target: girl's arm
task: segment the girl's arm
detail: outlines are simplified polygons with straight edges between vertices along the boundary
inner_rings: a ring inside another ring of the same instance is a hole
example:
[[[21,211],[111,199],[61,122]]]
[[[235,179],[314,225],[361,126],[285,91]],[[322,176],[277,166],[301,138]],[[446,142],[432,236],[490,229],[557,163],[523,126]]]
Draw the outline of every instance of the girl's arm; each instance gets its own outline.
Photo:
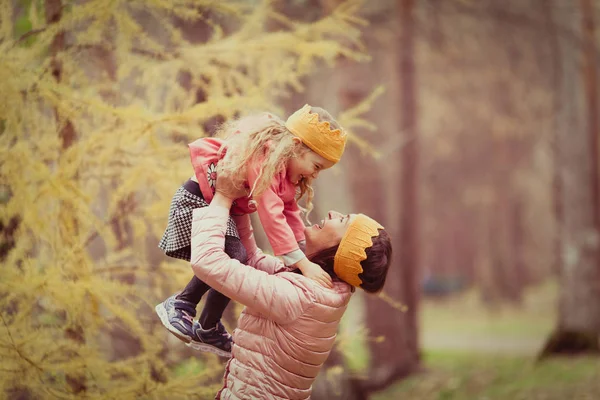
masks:
[[[250,216],[247,214],[240,215],[233,215],[231,216],[234,221],[241,241],[248,254],[254,253],[258,247],[255,240],[253,233],[253,229],[251,223]]]
[[[302,253],[296,240],[296,236],[288,224],[287,219],[284,213],[285,207],[285,203],[277,193],[277,189],[281,183],[281,176],[276,176],[268,188],[263,193],[258,201],[257,211],[263,227],[273,249],[275,255],[279,256],[294,252],[295,254],[293,267],[300,269],[303,275],[318,282],[324,287],[333,288],[331,277],[318,265],[312,262]],[[247,173],[249,186],[252,187],[258,176],[259,167],[253,164],[248,167]],[[300,258],[296,255],[300,252]]]
[[[293,284],[289,281],[277,275],[270,275],[263,271],[257,270],[229,257],[224,251],[224,236],[231,200],[217,192],[209,206],[194,210],[193,215],[191,247],[191,260],[192,268],[196,276],[218,291],[228,297],[260,312],[273,321],[280,323],[288,322],[298,318],[311,303],[311,293]]]
[[[299,249],[295,233],[291,228],[284,213],[285,205],[283,201],[277,192],[280,182],[277,175],[271,184],[256,201],[258,201],[257,212],[266,235],[276,256],[280,256]],[[249,186],[253,187],[258,177],[260,170],[260,165],[253,163],[247,167],[247,177]]]
[[[253,233],[250,217],[247,213],[243,215],[233,216],[241,241],[245,248],[248,255],[246,264],[255,268],[266,272],[269,274],[285,271],[285,267],[278,258],[264,254],[256,244]]]
[[[302,221],[301,211],[299,206],[295,199],[293,201],[289,202],[284,205],[283,213],[286,219],[288,225],[291,229],[296,239],[296,242],[300,242],[305,240],[305,236],[304,232],[305,226],[303,219]]]

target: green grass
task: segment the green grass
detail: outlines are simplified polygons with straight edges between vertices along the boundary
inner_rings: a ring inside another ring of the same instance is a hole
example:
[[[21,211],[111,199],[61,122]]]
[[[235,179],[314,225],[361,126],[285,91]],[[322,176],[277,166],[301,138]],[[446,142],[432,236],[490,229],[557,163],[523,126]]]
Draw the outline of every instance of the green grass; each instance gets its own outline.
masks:
[[[518,400],[543,399],[552,400],[575,399],[600,399],[600,359],[594,358],[552,359],[538,364],[530,357],[524,356],[484,355],[451,351],[432,351],[426,353],[424,358],[425,372],[413,376],[394,385],[385,391],[373,396],[372,400],[397,399],[449,400],[477,399],[482,400]]]
[[[556,358],[536,364],[536,357],[545,339],[553,329],[555,322],[557,291],[556,285],[550,283],[528,291],[520,307],[504,306],[491,310],[482,306],[475,293],[469,293],[443,302],[435,301],[423,301],[420,313],[420,328],[423,351],[423,372],[408,378],[373,396],[373,400],[401,399],[436,400],[527,400],[600,399],[600,358]]]
[[[443,302],[435,301],[424,301],[420,310],[421,340],[424,349],[446,349],[489,352],[533,353],[541,347],[544,340],[554,327],[555,319],[557,290],[555,284],[549,283],[528,291],[525,295],[521,306],[505,305],[491,309],[483,306],[475,291]]]

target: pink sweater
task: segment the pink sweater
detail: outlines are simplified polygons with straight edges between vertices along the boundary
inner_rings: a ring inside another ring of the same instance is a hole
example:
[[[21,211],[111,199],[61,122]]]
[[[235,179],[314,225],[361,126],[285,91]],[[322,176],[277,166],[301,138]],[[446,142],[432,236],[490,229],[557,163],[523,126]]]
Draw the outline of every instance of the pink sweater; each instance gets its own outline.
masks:
[[[289,253],[299,248],[297,242],[304,240],[304,226],[298,205],[295,199],[296,187],[286,178],[286,171],[282,170],[274,179],[269,188],[257,199],[258,203],[257,211],[263,227],[276,256]],[[223,143],[223,139],[211,138],[200,138],[189,145],[191,161],[202,193],[205,200],[210,203],[213,197],[216,178],[216,165],[219,159],[217,154]],[[232,215],[243,215],[256,211],[248,206],[249,198],[241,198],[236,200],[231,210]],[[256,164],[248,168],[247,179],[251,188],[257,178],[259,168]]]
[[[233,334],[234,342],[231,359],[226,366],[224,385],[217,395],[217,399],[289,399],[298,400],[310,398],[312,385],[334,344],[340,320],[344,313],[352,294],[351,286],[343,282],[334,282],[333,289],[327,289],[300,274],[283,271],[283,265],[277,258],[265,255],[255,247],[247,262],[256,269],[229,258],[224,252],[224,236],[229,210],[216,205],[194,210],[191,241],[192,249],[191,261],[193,270],[197,277],[228,297],[245,305]]]

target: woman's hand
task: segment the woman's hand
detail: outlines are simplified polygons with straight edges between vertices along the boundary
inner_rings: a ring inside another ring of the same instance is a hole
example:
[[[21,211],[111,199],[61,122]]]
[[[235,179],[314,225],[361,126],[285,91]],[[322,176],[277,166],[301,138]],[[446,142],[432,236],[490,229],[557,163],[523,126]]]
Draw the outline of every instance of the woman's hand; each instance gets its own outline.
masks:
[[[243,181],[237,182],[226,172],[219,166],[217,166],[216,192],[232,200],[248,196],[249,191],[245,184]]]

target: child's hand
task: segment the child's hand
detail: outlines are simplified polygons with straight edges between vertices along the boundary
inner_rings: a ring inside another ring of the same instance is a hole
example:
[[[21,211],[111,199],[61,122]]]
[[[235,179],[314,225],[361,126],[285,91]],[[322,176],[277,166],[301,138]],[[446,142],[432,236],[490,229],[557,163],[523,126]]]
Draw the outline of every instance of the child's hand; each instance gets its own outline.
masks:
[[[314,263],[310,261],[306,258],[302,259],[304,260],[299,261],[296,265],[301,271],[304,276],[310,279],[314,280],[321,285],[326,288],[332,288],[333,286],[332,280],[329,274],[324,271],[319,265]]]

